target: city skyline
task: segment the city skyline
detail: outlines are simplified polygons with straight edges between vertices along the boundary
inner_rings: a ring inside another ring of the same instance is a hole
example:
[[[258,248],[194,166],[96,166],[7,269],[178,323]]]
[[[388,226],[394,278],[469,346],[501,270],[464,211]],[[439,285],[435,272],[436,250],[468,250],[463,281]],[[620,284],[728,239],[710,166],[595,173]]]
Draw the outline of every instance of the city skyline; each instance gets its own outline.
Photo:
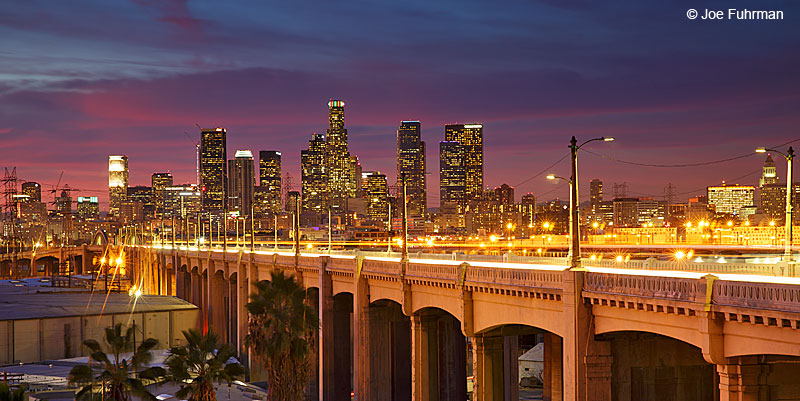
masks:
[[[46,8],[1,6],[0,44],[11,53],[0,62],[5,72],[0,81],[1,158],[8,167],[17,166],[22,178],[55,185],[62,169],[65,182],[76,188],[103,190],[105,157],[110,154],[127,154],[131,159],[131,184],[146,184],[151,172],[170,170],[179,183],[194,182],[194,124],[225,127],[230,131],[229,149],[275,149],[284,152],[283,170],[299,178],[299,151],[312,133],[326,131],[324,101],[337,98],[347,101],[350,154],[359,155],[365,168],[390,173],[395,170],[394,139],[399,121],[421,120],[423,141],[441,142],[444,124],[478,121],[485,125],[485,183],[491,187],[506,183],[517,186],[517,193],[545,194],[554,184],[539,178],[517,185],[561,157],[571,134],[583,138],[613,134],[619,141],[595,151],[617,159],[658,164],[724,159],[749,152],[753,146],[773,146],[793,139],[798,120],[797,33],[787,21],[707,24],[686,19],[683,5],[620,2],[610,11],[588,3],[519,2],[499,10],[482,3],[324,6],[311,11],[287,4],[269,13],[231,2],[222,11],[202,2],[155,3],[110,1],[97,4],[50,5]],[[757,169],[746,159],[716,165],[688,174],[682,169],[638,169],[584,153],[580,164],[608,182],[625,181],[643,194],[658,195],[670,181],[682,192],[740,177]],[[306,16],[298,26],[281,23],[271,16]],[[438,178],[434,173],[427,184],[428,193],[438,194]],[[427,160],[436,160],[437,146],[427,146]],[[790,16],[799,6],[788,2],[781,8]],[[559,164],[557,173],[566,174],[568,166]],[[563,198],[568,192],[563,188],[553,192]],[[417,31],[405,30],[411,20]]]
[[[709,182],[705,186],[686,191],[681,188],[676,188],[672,182],[664,183],[663,189],[666,191],[666,186],[673,185],[674,202],[681,202],[696,196],[704,196],[707,187],[731,185],[750,185],[756,187],[760,187],[762,178],[760,175],[763,171],[762,167],[765,162],[769,164],[772,172],[777,173],[777,182],[780,182],[781,178],[786,176],[785,166],[781,163],[776,167],[774,162],[769,163],[772,159],[771,153],[764,155],[752,152],[752,156],[756,156],[755,162],[761,159],[758,169],[742,176],[736,177],[731,181],[724,179],[714,182]],[[625,184],[624,195],[630,197],[653,198],[660,199],[666,197],[666,192],[660,193],[644,193],[640,192],[627,181],[618,181],[604,177],[589,174],[587,178],[583,178],[579,175],[580,180],[579,184],[581,187],[579,196],[582,203],[590,201],[591,197],[590,182],[597,179],[608,184]],[[551,200],[564,199],[568,197],[568,194],[560,194],[565,191],[564,184],[561,185],[545,182],[550,188],[544,187],[542,191],[537,193],[529,191],[517,191],[515,200],[518,201],[526,194],[531,194],[535,195],[538,202],[545,202]],[[136,170],[132,176],[137,179],[129,179],[128,158],[126,154],[121,156],[106,156],[106,160],[116,157],[122,157],[125,161],[125,185],[131,187],[152,185],[152,176],[159,174],[172,174],[170,168],[162,168],[151,173],[146,173],[147,180],[143,183],[139,176],[143,173]],[[426,181],[431,179],[428,177],[436,177],[437,185],[436,187],[437,193],[432,193],[430,188],[426,188],[426,196],[434,200],[427,207],[438,207],[440,201],[438,192],[442,189],[438,186],[442,167],[439,163],[442,156],[441,149],[437,149],[435,156],[436,163],[426,167]],[[109,189],[83,188],[76,188],[70,189],[82,195],[90,195],[99,197],[101,206],[101,210],[106,211],[110,209]],[[551,165],[551,167],[533,174],[522,183],[523,187],[531,181],[537,179],[544,182],[544,179],[547,173],[553,171],[558,171],[559,167],[564,168],[568,168],[566,157]],[[236,160],[237,156],[243,150],[232,150],[227,145],[225,161],[221,165],[228,167],[229,162]],[[367,164],[367,170],[386,174],[390,187],[396,182],[391,179],[398,172],[396,166],[394,171],[372,169]],[[507,181],[500,181],[495,184],[489,183],[484,183],[483,188],[488,190],[500,188],[503,185],[508,185],[516,189],[519,184],[513,185]],[[213,133],[222,133],[224,138],[228,130],[223,127],[207,128],[200,128],[200,134]],[[38,183],[46,187],[55,185],[48,183],[43,183],[39,180],[26,178],[23,173],[19,175],[20,179],[20,184],[26,182]],[[256,189],[261,186],[260,173],[258,165],[254,163],[253,171]],[[194,185],[199,177],[202,183],[202,171],[198,177],[196,169],[195,171],[195,180],[188,179],[184,181],[178,179],[174,179],[175,184],[182,183]],[[294,178],[298,188],[302,189],[303,176],[301,163],[301,168],[299,174]],[[327,135],[314,132],[309,143],[313,143],[313,138],[322,138],[317,140],[326,141]],[[478,132],[483,131],[483,124],[471,123],[473,124],[460,124],[461,127],[465,126],[470,127],[479,127]],[[452,127],[456,126],[456,124],[448,124],[440,128],[445,134],[442,139],[446,138],[446,131]],[[748,157],[749,153],[737,155],[733,159],[740,159],[755,160]],[[597,152],[591,151],[589,153],[599,158],[608,158],[606,155]],[[608,200],[615,198],[613,192],[607,190],[605,199]],[[279,159],[282,151],[268,151],[260,150],[258,154],[264,154],[272,152],[277,152]],[[711,161],[711,165],[722,164],[728,163],[727,159],[720,161]],[[202,146],[199,147],[201,153],[199,156],[199,165],[195,164],[202,169]],[[486,175],[488,169],[484,163],[482,175]],[[800,140],[797,139],[788,144],[779,144],[787,147]],[[442,140],[440,146],[453,142]],[[296,153],[300,154],[308,151],[307,149],[301,149]],[[400,121],[401,127],[410,121]],[[693,167],[685,167],[697,169],[700,168],[698,165]],[[399,185],[400,178],[398,175],[397,180],[397,185]],[[159,171],[168,171],[165,173],[159,173]],[[774,176],[771,182],[776,182]],[[703,164],[704,162],[693,163],[696,164]],[[621,161],[610,158],[616,162]],[[482,155],[485,160],[487,155]],[[65,184],[62,180],[61,187]],[[247,148],[246,152],[252,152]],[[223,171],[224,176],[228,174]],[[358,155],[353,155],[353,157],[358,157]],[[194,163],[198,163],[197,158]],[[355,160],[360,163],[360,159]],[[417,120],[412,122],[419,123]],[[425,140],[424,136],[420,139]],[[437,169],[432,172],[431,169]],[[227,186],[227,177],[225,180]],[[628,162],[622,161],[623,164]],[[224,142],[228,142],[226,138]]]

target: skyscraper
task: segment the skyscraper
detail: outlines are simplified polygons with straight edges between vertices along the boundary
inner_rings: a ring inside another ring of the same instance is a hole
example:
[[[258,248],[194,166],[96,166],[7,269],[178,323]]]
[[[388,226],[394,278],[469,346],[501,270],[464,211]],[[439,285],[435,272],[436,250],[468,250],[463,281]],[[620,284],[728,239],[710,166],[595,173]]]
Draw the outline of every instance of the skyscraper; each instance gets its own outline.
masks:
[[[445,126],[445,141],[452,142],[458,142],[461,146],[463,150],[463,167],[465,175],[465,201],[476,200],[481,198],[483,190],[483,141],[482,124],[453,124]]]
[[[387,221],[389,216],[388,191],[387,179],[385,175],[374,171],[362,172],[362,192],[366,201],[367,214],[374,220],[383,222]]]
[[[127,198],[127,190],[129,182],[128,171],[128,160],[127,156],[121,155],[111,155],[109,158],[109,199],[110,203],[109,210],[110,214],[118,217],[121,205]]]
[[[41,187],[39,183],[35,182],[26,182],[21,185],[21,190],[23,195],[28,195],[27,202],[41,202]]]
[[[770,154],[768,154],[764,163],[763,168],[762,176],[760,180],[759,186],[764,187],[765,185],[774,184],[778,182],[777,172],[775,164]]]
[[[466,172],[464,168],[464,149],[459,142],[453,141],[442,141],[440,144],[440,203],[450,203],[463,204],[465,197],[465,188]]]
[[[603,182],[598,179],[592,179],[590,182],[590,205],[594,211],[599,203],[603,201]]]
[[[123,205],[126,203],[137,203],[136,210],[141,208],[140,217],[149,216],[153,216],[155,211],[155,205],[153,201],[153,192],[152,187],[142,186],[130,186],[127,191],[127,201]]]
[[[308,150],[301,150],[302,198],[302,202],[301,206],[304,211],[308,211],[316,213],[323,213],[327,212],[328,202],[328,190],[329,176],[326,164],[326,141],[323,135],[314,133],[309,143]]]
[[[397,132],[397,180],[400,184],[404,173],[406,180],[407,208],[410,216],[425,216],[427,206],[426,197],[425,158],[425,142],[421,140],[421,125],[419,121],[402,121]]]
[[[348,135],[347,130],[344,126],[344,102],[340,100],[332,100],[328,102],[329,112],[329,126],[326,136],[326,150],[325,163],[327,167],[327,173],[328,189],[332,205],[342,209],[348,197],[356,197],[356,184],[351,169],[351,161],[348,146]]]
[[[497,202],[502,205],[514,205],[515,198],[514,193],[514,187],[512,187],[507,184],[502,184],[501,186],[494,189],[495,194],[494,197]]]
[[[234,159],[228,161],[228,186],[227,190],[229,206],[228,211],[238,211],[240,216],[250,216],[253,205],[253,196],[255,184],[254,167],[254,160],[251,150],[237,150]]]
[[[202,193],[202,205],[204,210],[215,213],[220,213],[224,211],[225,203],[225,186],[227,182],[226,137],[226,129],[218,127],[209,129],[201,129],[200,170],[200,189]]]
[[[264,205],[262,205],[262,211],[274,214],[280,212],[281,208],[281,152],[272,150],[273,151],[259,151],[259,183],[262,188]]]
[[[86,220],[97,219],[99,218],[99,206],[98,197],[78,197],[77,211],[79,218]]]
[[[164,197],[165,188],[173,186],[173,177],[171,173],[167,172],[163,173],[153,173],[151,177],[152,195],[152,201],[155,211],[158,216],[162,216],[165,210]]]

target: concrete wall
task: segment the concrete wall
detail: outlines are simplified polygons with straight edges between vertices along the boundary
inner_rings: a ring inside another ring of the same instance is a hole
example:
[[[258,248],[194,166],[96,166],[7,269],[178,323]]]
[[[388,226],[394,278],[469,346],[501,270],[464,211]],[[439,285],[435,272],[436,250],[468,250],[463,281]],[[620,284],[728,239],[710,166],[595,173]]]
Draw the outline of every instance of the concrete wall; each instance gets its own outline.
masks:
[[[622,401],[655,400],[696,401],[714,401],[717,388],[715,366],[706,362],[703,357],[700,349],[683,342],[663,336],[654,334],[625,332],[606,335],[611,344],[613,358],[611,376],[612,399]]]
[[[48,318],[7,321],[0,321],[0,365],[68,358],[87,355],[86,350],[81,345],[85,339],[94,339],[103,343],[104,329],[117,323],[128,324],[136,323],[136,340],[138,345],[145,338],[151,337],[159,340],[159,349],[183,344],[182,330],[200,327],[200,309],[184,310],[97,316]]]

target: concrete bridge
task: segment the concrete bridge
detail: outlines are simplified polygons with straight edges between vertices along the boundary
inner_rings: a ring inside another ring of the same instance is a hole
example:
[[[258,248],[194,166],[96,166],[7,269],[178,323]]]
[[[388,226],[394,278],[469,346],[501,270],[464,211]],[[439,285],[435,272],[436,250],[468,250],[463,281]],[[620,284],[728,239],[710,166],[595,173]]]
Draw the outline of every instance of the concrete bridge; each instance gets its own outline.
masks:
[[[544,342],[544,400],[794,400],[800,398],[800,282],[792,277],[621,269],[602,266],[570,271],[563,265],[420,259],[401,260],[376,256],[275,253],[261,251],[184,248],[133,247],[128,249],[129,262],[146,292],[180,297],[202,308],[203,323],[237,346],[245,361],[251,358],[243,342],[247,329],[246,304],[252,283],[269,278],[270,270],[283,270],[296,276],[308,290],[308,300],[318,306],[320,321],[316,380],[309,391],[319,400],[349,400],[351,389],[358,400],[467,400],[467,376],[471,377],[473,400],[518,400],[518,358],[520,343]]]

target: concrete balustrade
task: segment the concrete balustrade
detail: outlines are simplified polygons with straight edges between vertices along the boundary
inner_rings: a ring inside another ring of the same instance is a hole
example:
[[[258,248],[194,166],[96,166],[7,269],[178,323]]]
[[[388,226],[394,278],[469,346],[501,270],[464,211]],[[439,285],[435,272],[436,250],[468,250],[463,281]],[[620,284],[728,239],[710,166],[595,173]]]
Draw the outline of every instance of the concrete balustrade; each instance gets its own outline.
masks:
[[[194,249],[182,250],[141,248],[136,257],[145,261],[147,275],[155,280],[148,290],[174,294],[201,307],[204,324],[238,347],[241,357],[250,363],[254,376],[259,374],[256,356],[250,355],[242,340],[247,330],[246,303],[253,283],[269,278],[269,272],[278,269],[294,275],[309,291],[309,301],[317,307],[320,316],[315,382],[308,391],[320,400],[349,400],[351,390],[357,400],[466,400],[468,375],[472,377],[472,400],[514,400],[519,396],[517,361],[523,336],[535,336],[543,341],[543,398],[547,400],[636,400],[645,399],[718,400],[800,399],[800,386],[791,378],[800,375],[800,286],[790,283],[721,280],[713,276],[693,278],[567,270],[558,266],[411,259],[407,264],[391,258],[338,255],[297,255],[281,253],[220,252]]]

